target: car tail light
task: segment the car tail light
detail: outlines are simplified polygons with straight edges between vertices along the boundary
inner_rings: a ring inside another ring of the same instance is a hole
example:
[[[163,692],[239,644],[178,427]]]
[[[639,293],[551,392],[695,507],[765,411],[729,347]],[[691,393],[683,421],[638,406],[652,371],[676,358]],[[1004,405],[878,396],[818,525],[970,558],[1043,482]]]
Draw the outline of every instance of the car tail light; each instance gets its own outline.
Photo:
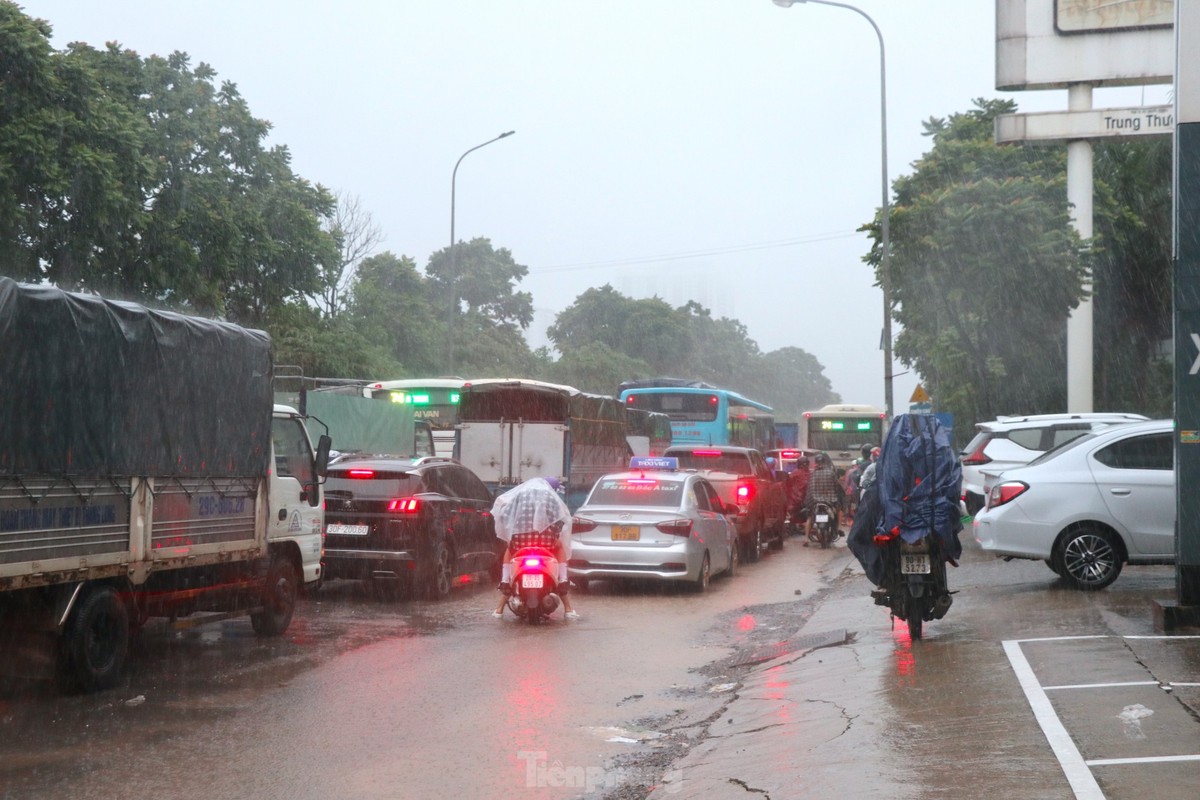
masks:
[[[388,504],[388,511],[406,514],[415,514],[420,512],[420,501],[418,498],[409,498],[402,498],[392,499]]]
[[[991,439],[983,441],[974,451],[962,458],[961,464],[965,466],[981,466],[991,462],[993,460],[984,453],[984,449]]]
[[[718,457],[722,455],[722,451],[716,450],[701,449],[697,450],[693,450],[691,455],[703,457]]]
[[[597,527],[597,522],[593,520],[577,517],[572,517],[572,533],[581,533],[593,530]]]
[[[693,524],[692,520],[688,519],[676,519],[657,523],[655,527],[661,532],[677,536],[690,536]]]
[[[989,496],[988,507],[993,508],[1003,505],[1015,499],[1029,489],[1029,485],[1019,481],[1013,481],[1000,484],[992,488]]]
[[[752,483],[742,483],[737,485],[736,490],[736,500],[739,505],[743,505],[748,503],[753,499],[755,488]]]
[[[375,471],[370,469],[349,469],[346,473],[346,477],[353,479],[373,479],[375,476]]]

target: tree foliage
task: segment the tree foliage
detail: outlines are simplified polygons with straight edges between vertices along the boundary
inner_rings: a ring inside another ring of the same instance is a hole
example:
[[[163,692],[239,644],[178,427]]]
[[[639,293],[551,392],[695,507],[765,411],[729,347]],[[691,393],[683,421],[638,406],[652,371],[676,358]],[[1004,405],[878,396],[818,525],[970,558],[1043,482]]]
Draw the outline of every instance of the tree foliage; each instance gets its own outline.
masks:
[[[623,380],[668,376],[699,380],[734,390],[775,407],[777,420],[798,419],[801,412],[838,400],[816,359],[798,347],[762,354],[742,323],[728,318],[714,319],[708,309],[692,301],[675,309],[659,298],[631,299],[607,285],[587,290],[557,316],[547,334],[562,356],[551,371],[555,379],[593,392],[611,394]]]
[[[321,266],[337,260],[337,243],[320,225],[334,209],[333,195],[293,174],[287,148],[264,144],[271,125],[253,117],[233,82],[215,83],[216,72],[203,62],[193,69],[186,53],[142,58],[112,42],[101,51],[79,42],[60,53],[49,48],[49,25],[28,18],[11,2],[0,2],[0,43],[9,65],[0,88],[0,183],[6,199],[0,200],[0,233],[7,262],[21,278],[141,300],[260,326],[267,319],[269,310],[317,291]]]
[[[1119,141],[1096,144],[1093,240],[1081,243],[1071,223],[1067,200],[1064,147],[1000,146],[993,142],[994,117],[1016,110],[1009,100],[976,100],[972,110],[925,123],[933,144],[910,175],[896,180],[891,219],[891,283],[895,319],[904,327],[896,339],[896,356],[919,372],[939,407],[971,422],[1001,414],[1052,412],[1066,409],[1066,320],[1092,284],[1094,297],[1095,408],[1170,414],[1170,375],[1161,362],[1161,342],[1170,337],[1170,144],[1165,141]],[[876,243],[867,259],[879,272],[879,218],[869,227]]]
[[[895,318],[903,327],[895,341],[896,356],[916,369],[940,407],[970,421],[989,419],[1001,413],[1031,413],[1065,407],[1065,320],[1084,294],[1086,271],[1081,242],[1071,226],[1065,188],[1064,154],[1059,148],[1001,147],[992,143],[994,116],[1015,110],[1011,102],[977,100],[973,110],[925,123],[934,147],[916,162],[914,174],[896,180],[891,220],[891,290]],[[868,260],[878,266],[878,240]]]

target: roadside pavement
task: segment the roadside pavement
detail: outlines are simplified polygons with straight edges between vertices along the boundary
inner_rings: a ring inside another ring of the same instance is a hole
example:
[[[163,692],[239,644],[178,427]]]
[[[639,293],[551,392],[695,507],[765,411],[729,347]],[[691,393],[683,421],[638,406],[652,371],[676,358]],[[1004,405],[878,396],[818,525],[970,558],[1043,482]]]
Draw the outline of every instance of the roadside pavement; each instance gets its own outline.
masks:
[[[1067,588],[1038,562],[1003,562],[979,551],[966,530],[962,566],[949,576],[956,601],[945,619],[927,623],[923,640],[910,642],[906,626],[870,601],[868,581],[842,541],[821,570],[827,584],[805,624],[763,661],[751,654],[736,675],[736,696],[708,726],[706,735],[675,763],[649,798],[761,799],[978,797],[1192,800],[1200,796],[1200,635],[1158,635],[1153,628],[1152,600],[1174,597],[1173,567],[1130,568],[1107,590],[1087,594]]]

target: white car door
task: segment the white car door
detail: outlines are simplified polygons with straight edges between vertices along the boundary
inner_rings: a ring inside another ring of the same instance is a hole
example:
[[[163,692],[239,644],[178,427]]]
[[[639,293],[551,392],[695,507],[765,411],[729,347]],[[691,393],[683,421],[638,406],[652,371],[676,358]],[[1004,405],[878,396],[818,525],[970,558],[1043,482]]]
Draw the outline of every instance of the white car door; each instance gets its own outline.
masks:
[[[715,504],[720,501],[714,489],[706,481],[696,480],[692,485],[694,499],[702,528],[704,539],[708,544],[712,559],[711,566],[713,573],[722,572],[728,569],[730,552],[729,529],[728,522],[722,514],[714,510]]]
[[[1099,490],[1111,515],[1128,534],[1131,557],[1146,556],[1172,556],[1175,552],[1174,530],[1176,517],[1172,439],[1170,431],[1127,436],[1095,449],[1088,459]]]

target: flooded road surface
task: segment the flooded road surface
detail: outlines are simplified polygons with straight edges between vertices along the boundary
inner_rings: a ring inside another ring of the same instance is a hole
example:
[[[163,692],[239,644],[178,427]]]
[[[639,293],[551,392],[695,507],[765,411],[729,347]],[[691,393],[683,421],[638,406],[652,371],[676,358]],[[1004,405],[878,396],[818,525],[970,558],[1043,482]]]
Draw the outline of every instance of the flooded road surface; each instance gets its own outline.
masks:
[[[0,799],[145,794],[168,798],[280,797],[415,798],[856,797],[1191,798],[1200,782],[1200,761],[1151,759],[1165,753],[1200,754],[1196,701],[1200,654],[1196,640],[1149,638],[1152,598],[1172,595],[1173,571],[1167,567],[1129,569],[1105,592],[1086,594],[1063,588],[1043,564],[998,562],[971,548],[950,580],[959,593],[947,618],[928,624],[924,641],[915,642],[867,597],[869,587],[842,545],[830,551],[803,548],[792,538],[785,549],[714,583],[706,595],[598,582],[575,599],[583,620],[534,626],[489,617],[496,596],[489,586],[461,586],[446,603],[382,601],[352,582],[336,582],[302,604],[292,628],[281,639],[257,639],[244,619],[178,633],[150,626],[140,639],[125,686],[96,695],[62,697],[44,680],[7,680],[0,685]],[[1057,720],[1063,752],[1047,738],[1047,719]]]
[[[257,639],[246,620],[233,620],[178,633],[150,624],[140,638],[124,687],[95,695],[60,696],[47,681],[9,680],[0,686],[0,798],[142,795],[165,798],[306,797],[570,797],[602,793],[639,777],[641,768],[614,764],[630,753],[666,749],[670,738],[654,726],[687,711],[707,717],[725,701],[699,669],[727,655],[739,644],[780,635],[769,616],[746,610],[776,604],[787,611],[782,623],[796,628],[794,603],[816,594],[819,567],[837,553],[809,551],[795,544],[728,579],[717,578],[704,596],[652,586],[614,586],[599,581],[575,599],[583,619],[568,623],[557,612],[549,624],[534,626],[489,616],[496,597],[490,585],[462,587],[445,603],[379,601],[353,582],[335,582],[302,603],[291,629],[280,639]]]

